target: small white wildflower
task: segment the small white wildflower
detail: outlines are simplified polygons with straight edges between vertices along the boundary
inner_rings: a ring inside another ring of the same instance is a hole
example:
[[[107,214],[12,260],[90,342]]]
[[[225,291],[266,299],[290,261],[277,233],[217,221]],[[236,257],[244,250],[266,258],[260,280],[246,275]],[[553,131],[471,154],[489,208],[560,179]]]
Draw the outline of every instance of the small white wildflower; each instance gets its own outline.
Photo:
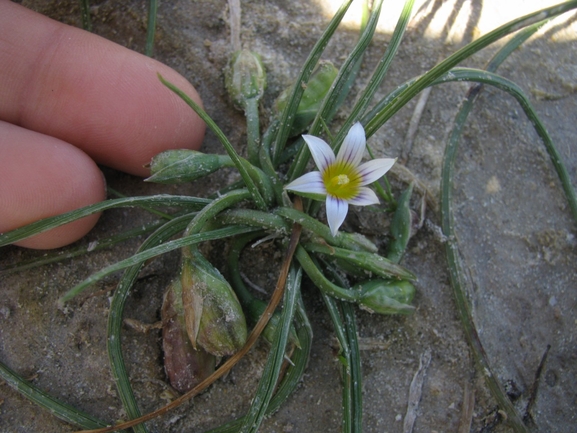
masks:
[[[310,135],[302,135],[319,170],[307,173],[285,186],[285,189],[316,200],[326,200],[326,212],[331,234],[336,235],[345,218],[348,211],[348,205],[364,206],[379,203],[377,196],[367,185],[373,183],[381,177],[392,167],[396,160],[388,158],[376,159],[360,164],[366,147],[366,139],[365,132],[361,124],[357,122],[350,129],[336,157],[332,149],[323,139]]]

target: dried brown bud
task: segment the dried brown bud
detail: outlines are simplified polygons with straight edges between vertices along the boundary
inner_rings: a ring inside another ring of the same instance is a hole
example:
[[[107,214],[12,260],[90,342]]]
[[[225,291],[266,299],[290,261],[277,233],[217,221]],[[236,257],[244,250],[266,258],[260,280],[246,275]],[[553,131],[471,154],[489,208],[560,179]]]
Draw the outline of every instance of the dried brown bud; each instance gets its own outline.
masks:
[[[178,279],[171,283],[165,293],[161,313],[163,332],[164,367],[170,383],[173,388],[182,393],[189,391],[213,373],[215,369],[215,357],[202,349],[195,349],[191,343],[186,330],[182,300],[182,287]]]

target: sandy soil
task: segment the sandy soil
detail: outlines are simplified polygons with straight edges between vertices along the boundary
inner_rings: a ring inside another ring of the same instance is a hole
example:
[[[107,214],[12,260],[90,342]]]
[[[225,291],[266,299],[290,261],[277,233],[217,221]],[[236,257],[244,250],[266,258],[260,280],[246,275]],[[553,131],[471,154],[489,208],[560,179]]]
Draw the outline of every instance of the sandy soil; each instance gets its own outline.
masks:
[[[497,90],[486,88],[470,118],[457,159],[454,199],[457,235],[469,274],[470,295],[480,336],[499,380],[507,386],[519,412],[524,413],[542,355],[551,346],[531,413],[536,432],[573,432],[577,423],[577,291],[575,226],[544,148],[515,100]],[[438,227],[440,215],[430,206],[424,226],[412,240],[404,264],[419,276],[413,317],[384,317],[358,312],[359,335],[368,348],[363,352],[364,432],[402,432],[410,385],[423,355],[429,351],[432,357],[425,374],[414,432],[458,432],[465,396],[474,392],[475,400],[471,432],[509,432],[481,376],[475,369],[456,311]],[[0,360],[61,399],[107,421],[124,417],[109,370],[105,341],[109,297],[117,276],[106,279],[62,311],[55,308],[58,296],[94,271],[133,252],[141,239],[116,248],[25,272],[0,277]],[[229,51],[228,9],[225,0],[160,1],[155,57],[177,69],[197,87],[208,112],[240,150],[246,138],[243,116],[227,102],[222,75]],[[577,116],[577,28],[574,14],[550,23],[505,62],[499,72],[525,89],[564,157],[573,182],[577,186]],[[464,44],[512,18],[550,4],[549,0],[422,1],[417,1],[414,18],[381,95],[411,77],[422,73]],[[263,105],[264,120],[276,95],[291,81],[335,9],[327,0],[243,1],[242,43],[263,55],[270,83]],[[341,402],[338,364],[330,320],[318,295],[313,288],[304,293],[316,340],[303,383],[282,409],[263,424],[262,432],[304,432],[339,431]],[[260,344],[233,371],[192,402],[149,424],[152,431],[172,432],[203,431],[242,414],[248,406],[266,356],[266,346]],[[442,154],[455,115],[469,85],[461,83],[434,88],[426,104],[406,165],[431,190],[437,203]],[[125,328],[123,338],[132,381],[143,412],[153,410],[166,402],[167,394],[159,331],[144,334]],[[93,1],[94,32],[143,53],[146,19],[145,2]],[[148,265],[129,300],[126,316],[149,324],[158,320],[162,293],[177,268],[178,255],[172,253]],[[0,383],[0,432],[67,432],[75,430]],[[205,195],[230,181],[230,171],[190,185],[174,187],[143,184],[139,179],[104,168],[109,186],[130,195],[165,193]],[[416,104],[414,100],[368,142],[379,155],[397,156],[406,149],[406,132]],[[388,42],[402,2],[385,2],[384,17],[366,58],[359,86],[365,82]],[[110,211],[79,246],[153,219],[143,212],[132,210]],[[37,1],[23,2],[28,6],[71,25],[81,25],[78,1]],[[339,65],[355,42],[358,26],[353,18],[345,23],[324,56]],[[13,247],[0,249],[0,267],[42,254]],[[372,235],[382,230],[371,213],[355,213],[349,223]],[[255,281],[265,287],[271,281],[267,263],[257,257],[250,266],[263,269]],[[497,47],[492,47],[466,62],[467,66],[482,67]],[[223,151],[215,137],[209,133],[202,150],[214,153]]]

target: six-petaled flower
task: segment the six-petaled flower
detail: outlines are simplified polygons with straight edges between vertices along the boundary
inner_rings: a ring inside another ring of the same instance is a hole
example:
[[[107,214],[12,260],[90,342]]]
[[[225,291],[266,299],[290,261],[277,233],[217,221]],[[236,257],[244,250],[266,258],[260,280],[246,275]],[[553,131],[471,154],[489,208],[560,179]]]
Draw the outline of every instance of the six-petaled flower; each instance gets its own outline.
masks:
[[[363,206],[380,203],[374,191],[365,186],[374,182],[384,175],[393,165],[397,159],[386,158],[376,159],[360,164],[366,147],[366,139],[364,129],[358,121],[350,129],[336,157],[332,149],[323,139],[310,135],[302,135],[319,170],[307,173],[286,185],[285,189],[300,195],[318,200],[325,200],[327,219],[332,234],[336,235],[346,216],[349,204]]]

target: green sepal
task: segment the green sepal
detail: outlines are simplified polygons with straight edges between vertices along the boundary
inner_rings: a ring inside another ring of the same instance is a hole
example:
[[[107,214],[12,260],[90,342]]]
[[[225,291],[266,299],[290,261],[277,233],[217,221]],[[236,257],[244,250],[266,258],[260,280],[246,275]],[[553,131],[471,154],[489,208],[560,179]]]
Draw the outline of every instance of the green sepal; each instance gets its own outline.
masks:
[[[234,104],[240,109],[246,110],[248,100],[252,99],[257,101],[263,96],[266,85],[266,72],[259,55],[246,49],[233,52],[228,66],[225,71],[225,87]]]
[[[237,297],[230,285],[217,269],[212,266],[196,248],[191,247],[184,257],[181,271],[182,295],[187,332],[194,347],[201,347],[208,352],[216,356],[226,356],[234,354],[245,344],[247,336],[247,328],[244,314]]]
[[[358,302],[359,307],[371,312],[381,314],[412,314],[416,308],[410,305],[415,293],[415,287],[409,282],[404,280],[398,281],[376,280],[371,280],[354,285],[353,290],[360,291]]]

